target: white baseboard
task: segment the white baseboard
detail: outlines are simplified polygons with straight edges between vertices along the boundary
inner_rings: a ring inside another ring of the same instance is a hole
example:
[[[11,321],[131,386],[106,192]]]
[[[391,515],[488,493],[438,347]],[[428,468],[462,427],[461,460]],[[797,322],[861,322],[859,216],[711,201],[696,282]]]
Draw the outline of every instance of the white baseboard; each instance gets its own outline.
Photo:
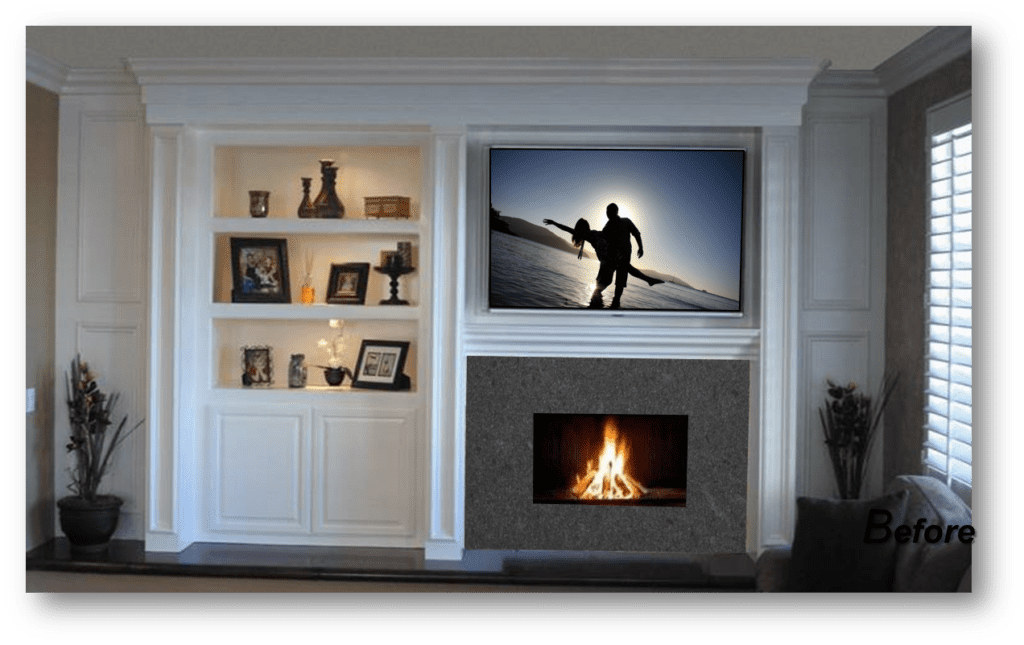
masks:
[[[429,540],[424,544],[425,560],[461,560],[463,556],[463,550],[462,545],[454,541],[448,540]]]
[[[179,553],[192,544],[191,540],[185,540],[179,535],[175,533],[149,532],[145,538],[145,551],[152,552]]]

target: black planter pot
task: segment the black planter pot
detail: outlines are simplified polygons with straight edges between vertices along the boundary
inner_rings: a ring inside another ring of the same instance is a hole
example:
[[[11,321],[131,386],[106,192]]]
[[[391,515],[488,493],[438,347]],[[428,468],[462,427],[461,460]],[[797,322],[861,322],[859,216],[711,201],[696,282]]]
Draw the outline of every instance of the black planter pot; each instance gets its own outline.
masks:
[[[65,497],[58,501],[60,527],[67,537],[72,550],[86,552],[97,552],[106,549],[112,536],[118,525],[120,510],[123,500],[113,495],[100,495],[93,502],[77,497]]]
[[[351,379],[351,373],[347,368],[343,367],[334,368],[324,367],[324,373],[325,379],[330,386],[340,386],[347,374]]]

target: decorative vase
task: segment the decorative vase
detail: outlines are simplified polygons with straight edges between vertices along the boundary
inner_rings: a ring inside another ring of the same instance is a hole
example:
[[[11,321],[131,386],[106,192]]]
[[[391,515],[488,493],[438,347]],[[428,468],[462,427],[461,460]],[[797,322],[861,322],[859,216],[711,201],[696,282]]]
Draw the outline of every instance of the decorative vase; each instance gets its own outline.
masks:
[[[310,198],[310,194],[312,179],[307,177],[301,178],[303,190],[303,198],[298,208],[298,218],[317,218],[317,211]]]
[[[333,165],[333,160],[321,159],[322,187],[320,192],[313,202],[317,218],[344,218],[344,207],[336,192],[336,184],[338,168]]]
[[[302,388],[306,386],[307,378],[307,369],[304,363],[305,354],[292,354],[290,360],[288,376],[289,388]]]
[[[255,218],[263,218],[268,216],[269,212],[269,191],[254,190],[249,192],[250,200],[249,212],[251,216]]]
[[[99,495],[92,501],[72,496],[61,498],[58,502],[60,525],[73,551],[93,553],[103,551],[108,547],[110,540],[118,525],[120,510],[124,500],[112,495]]]

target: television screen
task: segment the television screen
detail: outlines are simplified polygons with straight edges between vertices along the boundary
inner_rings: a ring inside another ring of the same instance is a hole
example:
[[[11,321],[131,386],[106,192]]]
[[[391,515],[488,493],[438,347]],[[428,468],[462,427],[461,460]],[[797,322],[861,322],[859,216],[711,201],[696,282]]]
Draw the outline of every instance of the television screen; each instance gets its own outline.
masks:
[[[742,307],[741,281],[743,254],[744,149],[645,148],[576,148],[494,147],[489,150],[490,254],[489,277],[489,308],[496,309],[610,309],[643,311],[740,312]]]

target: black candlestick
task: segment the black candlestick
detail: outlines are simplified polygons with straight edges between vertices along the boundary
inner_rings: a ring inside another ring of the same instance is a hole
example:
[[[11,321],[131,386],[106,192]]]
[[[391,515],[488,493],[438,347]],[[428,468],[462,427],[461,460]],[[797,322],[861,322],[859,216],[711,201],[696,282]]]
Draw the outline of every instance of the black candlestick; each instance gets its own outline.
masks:
[[[377,271],[385,274],[390,277],[390,282],[391,298],[386,300],[381,300],[379,305],[409,305],[409,302],[398,298],[398,281],[399,277],[413,272],[416,268],[403,266],[395,263],[391,263],[381,267],[373,267]]]

